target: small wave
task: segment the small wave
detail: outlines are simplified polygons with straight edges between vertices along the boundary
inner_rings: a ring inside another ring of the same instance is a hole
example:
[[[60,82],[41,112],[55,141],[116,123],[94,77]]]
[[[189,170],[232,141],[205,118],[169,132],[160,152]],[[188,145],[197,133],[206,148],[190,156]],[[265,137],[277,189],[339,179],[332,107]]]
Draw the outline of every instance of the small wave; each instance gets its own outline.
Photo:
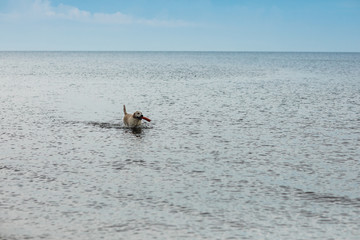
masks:
[[[347,206],[352,206],[358,208],[360,208],[360,198],[350,198],[346,196],[336,196],[332,194],[318,193],[310,191],[305,191],[301,189],[294,188],[294,189],[284,186],[280,186],[287,192],[294,192],[297,197],[304,200],[313,201],[321,203],[332,204],[337,204]]]
[[[348,197],[340,196],[335,196],[331,194],[321,194],[313,192],[309,192],[299,191],[297,194],[300,196],[298,197],[308,200],[313,200],[319,202],[331,204],[349,205],[355,207],[359,208],[360,206],[360,198],[356,198],[352,199]]]
[[[109,129],[124,129],[127,128],[123,125],[118,123],[99,122],[95,122],[91,121],[90,122],[86,122],[86,124],[91,125],[97,127]]]
[[[101,122],[93,121],[64,121],[64,124],[78,125],[79,124],[91,125],[91,126],[103,128],[108,129],[139,129],[151,129],[152,127],[146,124],[146,123],[140,126],[142,127],[132,128],[126,126],[122,123]]]

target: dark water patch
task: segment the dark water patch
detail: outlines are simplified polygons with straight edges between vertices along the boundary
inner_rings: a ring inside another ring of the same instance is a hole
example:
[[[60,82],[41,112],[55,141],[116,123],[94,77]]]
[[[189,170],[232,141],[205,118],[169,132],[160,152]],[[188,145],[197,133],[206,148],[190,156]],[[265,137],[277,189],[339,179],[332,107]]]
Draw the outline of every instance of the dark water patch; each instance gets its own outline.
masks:
[[[95,127],[98,127],[108,129],[125,129],[125,127],[121,124],[114,123],[100,122],[86,122],[86,124],[91,125]]]
[[[141,159],[131,158],[133,159],[128,158],[124,160],[117,160],[112,162],[112,168],[116,170],[128,170],[132,167],[130,166],[139,166],[143,167],[147,166],[152,163],[147,163],[145,160]]]
[[[123,124],[106,122],[87,121],[86,121],[63,121],[63,124],[67,125],[78,126],[76,125],[81,125],[97,127],[107,129],[126,129],[126,128]]]
[[[302,199],[328,204],[335,204],[352,207],[360,208],[360,197],[358,198],[352,198],[339,196],[335,196],[330,194],[322,194],[314,192],[307,192],[300,190],[296,191],[296,195]]]
[[[356,198],[351,198],[343,196],[337,196],[330,194],[318,193],[310,191],[305,191],[301,189],[288,187],[286,186],[281,186],[282,191],[281,195],[287,199],[292,199],[291,195],[294,197],[304,200],[320,203],[329,204],[334,204],[343,206],[347,206],[351,207],[360,208],[360,197]]]
[[[52,182],[56,180],[56,178],[45,174],[42,174],[30,169],[22,169],[18,167],[9,166],[5,165],[0,165],[0,170],[5,170],[13,172],[12,176],[14,176],[18,175],[26,177],[28,182],[38,181],[41,182]],[[23,184],[22,182],[21,185]]]
[[[64,124],[69,125],[76,127],[77,126],[81,126],[86,129],[86,126],[94,127],[94,129],[113,130],[122,130],[127,133],[132,133],[134,136],[139,137],[143,137],[146,130],[152,129],[154,128],[146,123],[143,123],[140,127],[132,128],[128,127],[121,123],[106,122],[88,121],[63,121]],[[89,130],[90,133],[93,130]],[[83,136],[78,136],[81,137]]]
[[[137,137],[141,137],[140,138],[144,136],[146,130],[154,128],[145,123],[143,124],[139,127],[132,128],[128,127],[123,124],[116,123],[100,122],[85,122],[85,124],[90,125],[94,127],[98,127],[102,129],[109,129],[123,130],[128,133],[130,133]]]

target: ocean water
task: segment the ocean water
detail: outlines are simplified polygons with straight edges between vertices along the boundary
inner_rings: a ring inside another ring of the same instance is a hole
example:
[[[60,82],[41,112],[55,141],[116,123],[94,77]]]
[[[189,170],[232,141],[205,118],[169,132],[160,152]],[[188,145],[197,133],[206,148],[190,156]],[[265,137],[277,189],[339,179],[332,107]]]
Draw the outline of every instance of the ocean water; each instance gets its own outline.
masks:
[[[0,240],[42,239],[266,239],[360,239],[360,53],[344,53],[168,52],[0,52]],[[122,122],[124,103],[129,113],[139,110],[152,121],[139,129],[127,129]]]

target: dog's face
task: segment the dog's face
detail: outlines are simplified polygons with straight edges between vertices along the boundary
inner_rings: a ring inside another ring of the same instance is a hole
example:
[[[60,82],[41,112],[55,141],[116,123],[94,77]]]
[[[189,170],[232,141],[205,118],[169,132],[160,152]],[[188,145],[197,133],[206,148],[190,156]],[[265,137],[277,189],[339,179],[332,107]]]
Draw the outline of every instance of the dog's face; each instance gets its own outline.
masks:
[[[142,112],[138,111],[136,111],[133,115],[134,118],[141,120],[143,117],[143,116]]]

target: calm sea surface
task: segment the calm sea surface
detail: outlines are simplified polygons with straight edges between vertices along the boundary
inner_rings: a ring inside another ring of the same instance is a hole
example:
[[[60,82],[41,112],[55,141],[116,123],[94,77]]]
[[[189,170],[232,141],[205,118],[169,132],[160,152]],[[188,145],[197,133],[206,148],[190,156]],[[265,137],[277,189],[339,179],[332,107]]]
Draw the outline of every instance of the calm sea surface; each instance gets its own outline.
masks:
[[[0,240],[41,239],[115,239],[355,239],[360,239],[360,53],[243,53],[160,52],[0,52]],[[128,112],[139,110],[153,121],[136,130],[125,128],[122,122],[122,104],[126,104]]]

